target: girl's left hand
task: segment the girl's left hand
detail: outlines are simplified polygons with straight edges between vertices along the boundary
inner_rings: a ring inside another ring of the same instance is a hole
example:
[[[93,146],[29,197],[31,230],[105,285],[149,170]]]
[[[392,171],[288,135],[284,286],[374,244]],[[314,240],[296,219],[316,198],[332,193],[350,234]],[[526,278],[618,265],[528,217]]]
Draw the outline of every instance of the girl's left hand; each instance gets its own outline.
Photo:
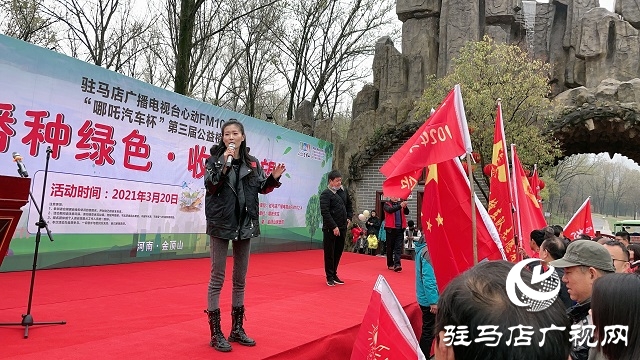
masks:
[[[271,174],[277,181],[281,176],[286,170],[284,163],[278,163],[273,170]]]

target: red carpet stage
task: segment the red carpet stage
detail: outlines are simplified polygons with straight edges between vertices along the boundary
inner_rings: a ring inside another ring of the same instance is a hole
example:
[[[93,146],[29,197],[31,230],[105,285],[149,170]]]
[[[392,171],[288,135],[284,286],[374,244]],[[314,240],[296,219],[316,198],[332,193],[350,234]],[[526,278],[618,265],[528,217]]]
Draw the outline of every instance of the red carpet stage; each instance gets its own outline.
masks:
[[[251,257],[247,283],[245,331],[258,342],[256,347],[244,347],[233,343],[233,352],[221,353],[208,346],[209,333],[205,309],[210,262],[209,258],[46,270],[37,270],[32,313],[35,322],[66,320],[67,325],[41,325],[29,327],[29,339],[23,339],[24,327],[19,326],[0,326],[0,359],[241,359],[348,359],[378,274],[383,274],[403,306],[415,329],[420,325],[420,311],[415,299],[414,261],[403,260],[404,272],[398,273],[387,270],[385,258],[349,253],[343,255],[338,274],[347,284],[328,287],[325,282],[321,250],[305,251],[255,254]],[[20,322],[27,305],[31,272],[0,273],[0,322]],[[227,335],[230,329],[231,287],[231,258],[227,263],[227,277],[221,298],[223,332]]]

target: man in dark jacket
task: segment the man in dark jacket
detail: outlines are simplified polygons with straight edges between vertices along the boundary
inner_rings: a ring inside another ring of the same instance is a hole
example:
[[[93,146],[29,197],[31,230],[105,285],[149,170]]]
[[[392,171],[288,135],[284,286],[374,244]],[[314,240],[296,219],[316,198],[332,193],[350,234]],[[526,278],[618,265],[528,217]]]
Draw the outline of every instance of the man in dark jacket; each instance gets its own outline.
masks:
[[[327,285],[332,286],[345,283],[337,276],[337,269],[344,247],[346,231],[353,215],[352,205],[347,191],[342,185],[342,177],[340,172],[336,170],[332,170],[328,175],[328,188],[323,191],[320,196],[320,209],[323,220],[323,238],[324,262]]]
[[[570,298],[578,303],[567,310],[567,314],[573,325],[579,325],[583,327],[593,324],[589,313],[593,284],[596,279],[615,271],[609,252],[601,245],[590,240],[574,240],[567,248],[565,255],[560,259],[552,261],[548,264],[557,268],[564,268],[565,272],[562,281],[566,284]],[[572,360],[588,360],[590,351],[588,343],[591,339],[587,341],[574,341],[570,356]]]

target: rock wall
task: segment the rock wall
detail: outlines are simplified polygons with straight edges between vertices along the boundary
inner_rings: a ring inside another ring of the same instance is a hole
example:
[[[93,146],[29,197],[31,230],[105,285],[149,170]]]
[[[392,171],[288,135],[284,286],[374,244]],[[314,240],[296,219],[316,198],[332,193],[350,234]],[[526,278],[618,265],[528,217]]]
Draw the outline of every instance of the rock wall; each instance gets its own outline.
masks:
[[[520,45],[534,58],[551,63],[550,81],[553,96],[574,88],[596,88],[606,79],[614,79],[625,82],[640,77],[640,40],[638,34],[640,27],[640,0],[616,0],[615,14],[599,7],[599,0],[552,0],[548,3],[518,0],[396,0],[396,14],[402,22],[402,38],[399,51],[388,36],[377,41],[373,63],[374,83],[364,87],[353,102],[353,118],[346,145],[337,146],[336,164],[345,174],[354,156],[371,152],[365,139],[371,139],[376,129],[394,127],[413,121],[412,114],[413,104],[428,85],[426,81],[428,75],[444,76],[451,70],[452,62],[467,41],[479,41],[486,35],[498,42]],[[353,180],[356,188],[364,182],[356,176]]]
[[[403,21],[401,51],[397,50],[390,38],[382,37],[376,44],[373,63],[374,83],[364,87],[353,102],[353,124],[347,142],[354,153],[361,150],[365,144],[360,144],[377,128],[387,125],[397,125],[411,120],[413,104],[428,85],[426,81],[428,75],[444,76],[451,69],[452,61],[467,41],[477,41],[487,34],[496,41],[523,46],[535,58],[550,62],[552,66],[550,77],[553,95],[581,86],[594,87],[609,78],[626,81],[640,76],[640,40],[637,32],[640,27],[640,0],[616,0],[616,14],[599,7],[598,0],[553,0],[548,3],[517,0],[397,0],[396,11],[398,18]],[[346,160],[350,153],[341,154]]]
[[[338,138],[329,123],[315,124],[304,103],[296,114],[296,121],[288,127],[331,141],[335,143],[334,167],[339,169],[357,186],[361,179],[350,175],[350,166],[355,155],[372,152],[368,143],[380,129],[398,128],[413,121],[413,105],[428,85],[427,76],[444,76],[451,70],[452,62],[467,41],[479,41],[486,35],[498,42],[520,45],[534,58],[551,63],[550,81],[553,97],[574,88],[596,88],[607,78],[626,82],[640,77],[640,40],[638,34],[640,27],[640,0],[616,0],[615,14],[599,7],[598,0],[551,0],[548,4],[524,0],[396,0],[396,14],[402,22],[402,38],[399,51],[389,37],[382,37],[376,42],[373,63],[373,84],[366,85],[357,95],[353,103],[351,125],[346,141],[337,143]]]
[[[517,0],[488,0],[480,1],[458,0],[397,0],[396,11],[398,18],[403,21],[401,51],[396,50],[395,46],[387,36],[377,42],[373,64],[374,78],[373,89],[364,89],[368,94],[377,91],[377,106],[388,110],[389,106],[396,106],[405,98],[417,99],[428,85],[425,81],[427,75],[445,76],[451,68],[452,62],[467,41],[477,41],[486,35],[499,42],[520,45],[527,49],[532,57],[550,62],[553,68],[551,76],[554,95],[579,86],[594,87],[607,77],[625,81],[640,76],[640,42],[638,36],[640,25],[640,0],[617,0],[615,14],[598,7],[598,0],[553,0],[548,3]],[[367,111],[379,109],[359,98],[354,105],[354,120]],[[406,119],[396,119],[395,123],[402,123]],[[532,34],[527,28],[533,28]]]

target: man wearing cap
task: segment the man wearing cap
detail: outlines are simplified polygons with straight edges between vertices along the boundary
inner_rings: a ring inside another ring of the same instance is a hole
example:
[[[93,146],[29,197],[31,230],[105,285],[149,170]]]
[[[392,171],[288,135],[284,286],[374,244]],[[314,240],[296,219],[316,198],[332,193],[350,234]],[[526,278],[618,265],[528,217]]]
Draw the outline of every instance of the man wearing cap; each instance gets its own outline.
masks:
[[[591,317],[589,314],[592,289],[594,281],[600,277],[615,272],[610,254],[604,247],[596,242],[588,240],[574,240],[567,248],[565,255],[560,259],[549,262],[551,266],[565,269],[565,273],[562,279],[566,286],[571,299],[578,303],[567,310],[567,314],[574,325],[592,325]],[[589,357],[589,350],[588,341],[580,343],[575,341],[570,355],[572,360],[587,360]]]

